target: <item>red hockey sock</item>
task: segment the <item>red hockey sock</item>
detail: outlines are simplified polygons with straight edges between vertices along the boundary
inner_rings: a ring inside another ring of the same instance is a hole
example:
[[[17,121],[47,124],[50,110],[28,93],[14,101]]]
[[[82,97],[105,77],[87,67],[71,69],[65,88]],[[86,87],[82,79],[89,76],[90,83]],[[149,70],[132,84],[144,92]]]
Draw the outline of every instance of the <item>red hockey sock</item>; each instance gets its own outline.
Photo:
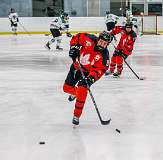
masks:
[[[78,117],[79,118],[81,116],[82,112],[85,102],[87,96],[87,92],[88,92],[87,88],[80,86],[76,89],[76,100],[74,112],[74,116]]]
[[[117,71],[121,73],[123,69],[123,58],[121,56],[117,56]]]
[[[114,72],[116,64],[116,57],[112,56],[110,66],[110,71],[113,72]]]

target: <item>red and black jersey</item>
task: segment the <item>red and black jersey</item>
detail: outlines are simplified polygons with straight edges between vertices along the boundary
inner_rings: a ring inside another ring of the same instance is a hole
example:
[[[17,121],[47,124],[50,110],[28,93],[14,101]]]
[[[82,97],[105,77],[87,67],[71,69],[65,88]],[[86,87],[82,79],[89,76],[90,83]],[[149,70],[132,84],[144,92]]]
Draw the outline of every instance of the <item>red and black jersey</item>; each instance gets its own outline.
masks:
[[[127,33],[124,27],[117,26],[112,30],[111,34],[114,35],[119,34],[120,32],[121,36],[118,46],[117,44],[117,46],[116,50],[122,50],[124,54],[129,55],[133,54],[132,53],[133,48],[134,44],[135,41],[137,36],[136,35],[136,34],[132,29],[130,33]]]
[[[81,46],[80,53],[80,58],[79,56],[80,63],[82,67],[84,72],[88,72],[88,75],[91,76],[92,76],[97,80],[105,73],[108,68],[109,58],[109,54],[108,49],[105,49],[101,52],[95,50],[95,48],[97,41],[98,38],[94,35],[93,35],[86,33],[80,33],[74,36],[73,37],[70,42],[70,47],[73,45],[79,45]],[[73,63],[75,69],[79,70],[78,63],[78,61],[77,61]]]

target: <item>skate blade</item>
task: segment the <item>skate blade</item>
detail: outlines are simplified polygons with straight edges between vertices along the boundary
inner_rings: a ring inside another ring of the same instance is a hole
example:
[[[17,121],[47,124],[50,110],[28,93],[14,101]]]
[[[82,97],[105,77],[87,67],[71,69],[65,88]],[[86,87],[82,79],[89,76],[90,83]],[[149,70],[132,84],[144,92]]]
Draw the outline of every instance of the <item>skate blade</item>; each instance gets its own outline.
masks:
[[[51,50],[45,45],[44,47],[48,50]]]
[[[79,125],[77,125],[73,124],[73,129],[75,129],[79,127]]]
[[[114,76],[113,74],[113,78],[120,78],[120,76]]]

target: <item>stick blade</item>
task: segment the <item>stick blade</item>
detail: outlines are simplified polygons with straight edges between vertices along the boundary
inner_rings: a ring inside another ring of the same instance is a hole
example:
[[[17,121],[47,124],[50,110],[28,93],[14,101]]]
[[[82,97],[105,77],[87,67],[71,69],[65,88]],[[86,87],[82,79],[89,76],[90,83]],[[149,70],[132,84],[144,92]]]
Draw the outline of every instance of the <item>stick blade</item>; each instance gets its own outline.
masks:
[[[104,125],[109,125],[111,121],[111,119],[107,120],[109,121],[103,121],[102,119],[101,124]]]
[[[139,77],[139,80],[145,80],[147,78],[145,77]]]

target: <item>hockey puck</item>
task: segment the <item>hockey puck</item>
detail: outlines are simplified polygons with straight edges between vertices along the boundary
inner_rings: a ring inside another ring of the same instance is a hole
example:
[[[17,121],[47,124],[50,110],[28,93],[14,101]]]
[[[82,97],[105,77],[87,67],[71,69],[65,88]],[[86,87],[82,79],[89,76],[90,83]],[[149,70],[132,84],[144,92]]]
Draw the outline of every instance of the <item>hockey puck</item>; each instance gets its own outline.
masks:
[[[118,129],[116,129],[116,132],[120,133],[121,131]]]
[[[39,142],[40,145],[45,144],[45,143],[46,142],[43,141]]]

